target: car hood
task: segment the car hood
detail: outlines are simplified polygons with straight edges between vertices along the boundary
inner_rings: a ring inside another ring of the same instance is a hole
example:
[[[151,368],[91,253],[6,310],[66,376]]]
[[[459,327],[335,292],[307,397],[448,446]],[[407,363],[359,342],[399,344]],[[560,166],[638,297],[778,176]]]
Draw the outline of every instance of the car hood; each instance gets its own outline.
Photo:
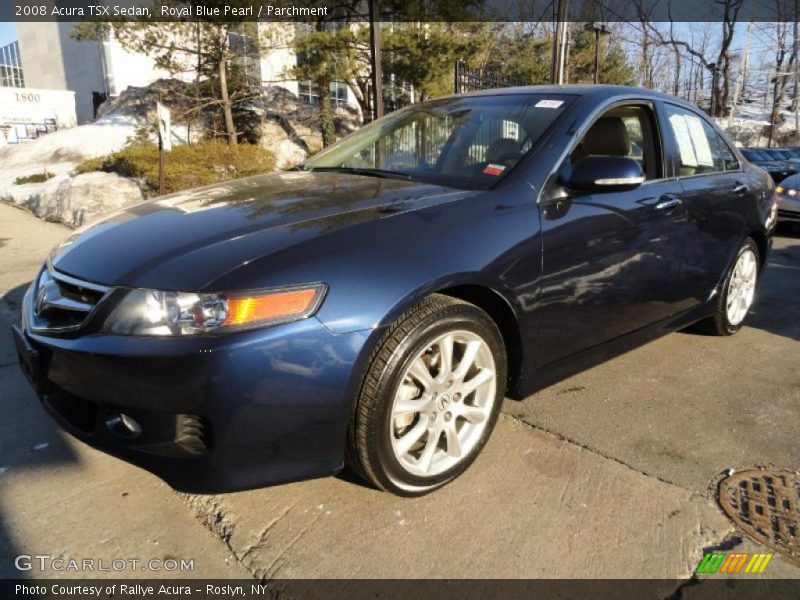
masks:
[[[312,238],[357,225],[381,220],[403,212],[456,200],[471,193],[446,187],[409,181],[330,172],[284,172],[252,177],[196,189],[128,207],[77,232],[53,251],[50,260],[54,268],[69,275],[105,285],[191,291],[206,290],[218,278],[244,264]]]

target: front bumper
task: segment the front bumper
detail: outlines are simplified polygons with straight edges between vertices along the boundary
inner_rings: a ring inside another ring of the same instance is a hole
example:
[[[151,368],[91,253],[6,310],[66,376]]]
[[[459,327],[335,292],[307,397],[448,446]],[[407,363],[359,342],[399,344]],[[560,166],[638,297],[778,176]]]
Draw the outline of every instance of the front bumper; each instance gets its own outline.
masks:
[[[30,289],[23,302],[23,326],[14,330],[21,365],[48,412],[72,435],[95,447],[149,470],[177,489],[191,492],[216,493],[332,474],[342,468],[346,431],[363,366],[363,349],[376,331],[334,335],[315,318],[264,329],[218,336],[163,338],[109,335],[96,333],[70,338],[33,334],[25,325],[31,301]]]
[[[793,198],[782,194],[778,194],[778,221],[785,223],[800,223],[800,199],[796,196]]]

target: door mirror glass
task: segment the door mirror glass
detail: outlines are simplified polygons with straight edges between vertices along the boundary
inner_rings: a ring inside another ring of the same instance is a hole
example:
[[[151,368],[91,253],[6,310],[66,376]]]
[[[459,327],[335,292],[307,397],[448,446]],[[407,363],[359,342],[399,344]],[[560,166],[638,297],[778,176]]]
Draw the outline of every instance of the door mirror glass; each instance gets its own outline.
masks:
[[[570,191],[582,193],[598,193],[615,192],[635,189],[641,185],[645,178],[640,163],[632,158],[620,156],[605,156],[591,155],[580,159],[574,165],[566,186]]]

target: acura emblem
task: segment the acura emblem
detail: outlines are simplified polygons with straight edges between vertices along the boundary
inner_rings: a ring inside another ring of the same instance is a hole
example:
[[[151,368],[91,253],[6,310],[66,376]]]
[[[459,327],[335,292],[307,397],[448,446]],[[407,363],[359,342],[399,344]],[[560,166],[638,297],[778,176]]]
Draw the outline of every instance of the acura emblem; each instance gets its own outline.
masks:
[[[56,286],[55,282],[49,272],[45,271],[42,275],[39,284],[34,303],[34,314],[41,317],[41,313],[46,309],[50,302],[59,296],[57,287],[51,291],[50,288]]]
[[[47,287],[46,283],[42,283],[39,288],[36,295],[34,307],[34,312],[36,316],[40,316],[46,304],[47,300]]]

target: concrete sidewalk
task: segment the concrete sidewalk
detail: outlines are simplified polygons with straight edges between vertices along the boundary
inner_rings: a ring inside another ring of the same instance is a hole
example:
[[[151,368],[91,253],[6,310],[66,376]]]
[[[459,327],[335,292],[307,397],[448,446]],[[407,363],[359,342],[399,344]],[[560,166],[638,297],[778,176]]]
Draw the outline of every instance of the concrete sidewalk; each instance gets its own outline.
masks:
[[[739,543],[732,526],[717,507],[710,489],[722,466],[750,466],[757,460],[797,467],[798,455],[795,428],[798,404],[789,389],[769,383],[796,365],[797,339],[771,331],[763,322],[760,330],[718,342],[678,333],[562,383],[522,403],[507,401],[504,410],[512,416],[503,416],[483,454],[461,479],[432,495],[415,500],[397,498],[340,477],[217,496],[179,496],[153,476],[65,437],[45,414],[20,373],[9,334],[0,332],[0,400],[6,417],[0,421],[0,577],[25,576],[14,569],[13,556],[38,553],[77,558],[195,559],[194,572],[146,574],[152,576],[288,578],[309,577],[413,578],[634,577],[672,579],[690,577],[706,548]],[[52,247],[70,231],[0,204],[0,325],[16,321],[20,294]],[[743,438],[728,430],[760,388],[777,399],[758,408],[762,429],[740,423]],[[722,375],[731,372],[723,361],[741,351],[752,358],[752,368],[736,362],[740,378],[727,383]],[[766,575],[800,578],[800,570],[776,558]],[[782,243],[793,257],[800,247],[792,240]],[[678,406],[675,394],[697,402]],[[777,274],[774,294],[786,293]]]
[[[44,412],[19,369],[8,325],[18,320],[18,303],[26,286],[36,274],[51,248],[71,232],[64,227],[43,222],[24,211],[0,204],[0,389],[0,513],[0,577],[74,577],[82,575],[104,577],[249,577],[249,573],[231,555],[227,548],[198,521],[183,500],[156,478],[136,468],[98,452],[66,436]],[[37,569],[22,573],[14,568],[16,555],[47,555],[58,558],[95,561],[95,574]],[[147,561],[158,560],[159,571],[142,571],[142,561],[134,571],[100,572],[100,561],[108,568],[114,559]],[[166,559],[194,560],[194,569],[180,572],[165,571]]]

